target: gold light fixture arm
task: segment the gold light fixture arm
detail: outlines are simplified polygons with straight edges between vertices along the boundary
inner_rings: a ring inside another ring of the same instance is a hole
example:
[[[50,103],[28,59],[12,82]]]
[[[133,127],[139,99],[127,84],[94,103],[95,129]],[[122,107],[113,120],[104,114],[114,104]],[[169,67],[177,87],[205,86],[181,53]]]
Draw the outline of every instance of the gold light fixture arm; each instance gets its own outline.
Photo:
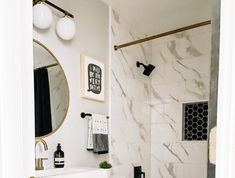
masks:
[[[33,6],[41,2],[43,2],[58,10],[59,11],[60,11],[65,14],[65,15],[70,17],[73,18],[74,18],[74,15],[73,15],[67,11],[63,9],[51,2],[47,0],[33,0]]]

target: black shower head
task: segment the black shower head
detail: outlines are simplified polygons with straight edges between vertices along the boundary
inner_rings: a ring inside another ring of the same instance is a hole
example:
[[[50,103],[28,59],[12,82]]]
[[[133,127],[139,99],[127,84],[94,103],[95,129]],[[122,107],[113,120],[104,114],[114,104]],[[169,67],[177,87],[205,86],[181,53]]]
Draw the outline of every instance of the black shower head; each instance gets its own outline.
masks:
[[[136,64],[138,68],[139,67],[141,66],[139,65],[142,65],[144,68],[143,74],[147,76],[150,76],[151,72],[155,69],[155,66],[151,64],[150,64],[147,66],[142,63],[140,63],[138,60]]]

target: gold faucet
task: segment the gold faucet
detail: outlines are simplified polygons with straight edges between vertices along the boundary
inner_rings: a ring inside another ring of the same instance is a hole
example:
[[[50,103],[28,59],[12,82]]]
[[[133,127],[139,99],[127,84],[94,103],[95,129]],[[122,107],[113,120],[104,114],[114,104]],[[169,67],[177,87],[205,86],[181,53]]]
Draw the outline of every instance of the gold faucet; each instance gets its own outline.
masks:
[[[36,147],[39,142],[43,143],[45,151],[49,150],[48,149],[48,146],[46,142],[46,141],[41,138],[36,138],[35,145],[35,149]]]
[[[46,151],[48,150],[48,146],[46,142],[46,141],[41,138],[36,138],[35,145],[35,169],[38,170],[44,170],[43,164],[43,160],[47,160],[47,158],[36,158],[36,148],[37,144],[41,142],[43,144],[45,152]]]

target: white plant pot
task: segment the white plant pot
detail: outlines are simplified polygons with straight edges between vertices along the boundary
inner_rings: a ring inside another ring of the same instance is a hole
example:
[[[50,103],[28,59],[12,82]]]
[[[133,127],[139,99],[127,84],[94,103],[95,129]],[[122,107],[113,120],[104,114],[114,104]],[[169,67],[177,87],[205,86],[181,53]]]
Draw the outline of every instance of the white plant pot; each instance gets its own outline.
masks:
[[[112,168],[108,169],[103,169],[106,171],[107,177],[107,178],[111,178],[112,174]]]

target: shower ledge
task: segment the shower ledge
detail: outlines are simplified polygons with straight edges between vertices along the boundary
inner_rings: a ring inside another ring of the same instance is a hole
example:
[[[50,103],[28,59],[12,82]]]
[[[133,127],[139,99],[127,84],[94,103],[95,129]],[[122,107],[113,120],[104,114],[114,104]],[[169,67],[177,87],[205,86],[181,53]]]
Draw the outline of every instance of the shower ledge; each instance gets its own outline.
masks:
[[[76,178],[80,177],[85,178],[95,178],[93,177],[100,178],[108,178],[109,176],[109,172],[108,174],[107,170],[95,168],[83,167],[75,167],[73,168],[62,168],[52,169],[48,169],[37,171],[36,170],[35,176],[36,174],[36,178],[72,178]]]

